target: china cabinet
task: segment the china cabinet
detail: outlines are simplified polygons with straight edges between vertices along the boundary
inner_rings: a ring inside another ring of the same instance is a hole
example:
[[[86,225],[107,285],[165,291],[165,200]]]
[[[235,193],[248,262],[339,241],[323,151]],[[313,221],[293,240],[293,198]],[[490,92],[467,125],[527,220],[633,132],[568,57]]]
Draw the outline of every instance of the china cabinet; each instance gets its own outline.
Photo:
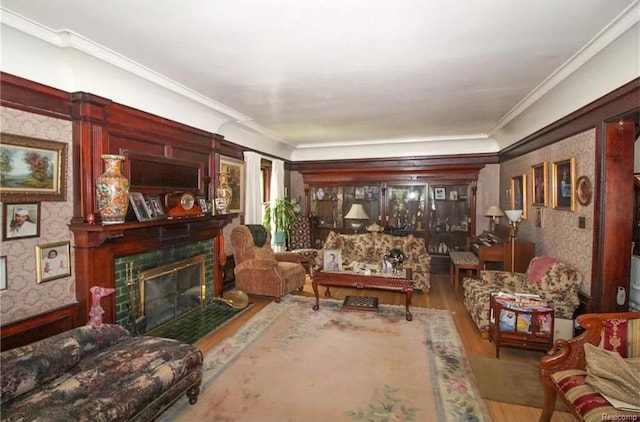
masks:
[[[312,240],[315,247],[320,247],[331,229],[343,233],[351,233],[355,232],[346,216],[353,204],[361,204],[369,219],[364,220],[360,232],[366,231],[366,227],[376,222],[387,233],[403,236],[412,235],[425,239],[425,243],[432,258],[432,267],[434,272],[445,273],[449,270],[449,251],[464,250],[467,244],[467,238],[475,234],[475,198],[476,180],[471,178],[452,180],[392,180],[370,181],[360,184],[349,182],[338,184],[309,183],[306,187],[308,209],[312,218]]]

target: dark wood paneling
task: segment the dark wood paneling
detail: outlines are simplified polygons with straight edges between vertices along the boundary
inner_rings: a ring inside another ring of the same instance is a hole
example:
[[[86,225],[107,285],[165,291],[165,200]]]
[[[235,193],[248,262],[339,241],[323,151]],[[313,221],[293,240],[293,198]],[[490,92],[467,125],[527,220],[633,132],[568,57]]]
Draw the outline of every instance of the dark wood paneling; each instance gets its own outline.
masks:
[[[1,338],[0,346],[2,351],[25,345],[66,331],[78,325],[76,318],[78,304],[72,304],[43,314],[39,315],[2,326],[0,330]]]
[[[71,110],[70,94],[66,92],[30,81],[4,72],[0,72],[0,90],[1,94],[0,103],[3,106],[9,107],[65,120],[70,120]]]

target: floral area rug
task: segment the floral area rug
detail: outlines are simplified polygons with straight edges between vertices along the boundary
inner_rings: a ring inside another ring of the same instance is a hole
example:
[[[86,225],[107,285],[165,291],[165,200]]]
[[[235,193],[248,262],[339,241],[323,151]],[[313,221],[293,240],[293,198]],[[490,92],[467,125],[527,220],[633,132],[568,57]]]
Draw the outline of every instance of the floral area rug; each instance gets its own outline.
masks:
[[[313,299],[288,295],[279,303],[271,303],[252,318],[238,333],[221,344],[205,356],[203,383],[198,402],[191,407],[184,396],[160,417],[160,421],[291,422],[364,421],[374,422],[395,421],[490,421],[488,413],[478,391],[450,312],[430,309],[412,308],[413,322],[406,321],[404,307],[381,305],[377,313],[345,311],[341,309],[342,302],[329,299],[322,300],[319,311],[312,311]]]

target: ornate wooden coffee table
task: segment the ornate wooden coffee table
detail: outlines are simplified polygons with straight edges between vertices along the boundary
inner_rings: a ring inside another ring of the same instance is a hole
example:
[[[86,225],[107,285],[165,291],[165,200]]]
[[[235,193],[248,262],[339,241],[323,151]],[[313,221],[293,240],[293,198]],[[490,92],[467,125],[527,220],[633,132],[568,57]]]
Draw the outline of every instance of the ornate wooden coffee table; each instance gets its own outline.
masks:
[[[316,300],[312,310],[318,311],[319,307],[319,297],[318,286],[353,287],[360,289],[367,288],[383,290],[399,291],[406,294],[406,321],[412,321],[412,316],[410,309],[413,294],[412,275],[411,269],[402,270],[397,274],[381,272],[370,275],[365,275],[361,273],[350,271],[325,271],[321,270],[317,271],[313,274],[312,285]]]

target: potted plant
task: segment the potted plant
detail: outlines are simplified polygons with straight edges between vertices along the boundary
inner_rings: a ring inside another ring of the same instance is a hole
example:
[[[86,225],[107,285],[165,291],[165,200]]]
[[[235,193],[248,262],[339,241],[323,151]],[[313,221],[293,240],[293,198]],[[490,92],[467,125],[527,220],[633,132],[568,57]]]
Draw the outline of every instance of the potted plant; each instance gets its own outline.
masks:
[[[296,200],[291,200],[287,198],[277,198],[272,207],[270,202],[265,203],[265,211],[263,225],[269,230],[271,230],[272,221],[275,230],[274,239],[274,245],[284,246],[286,240],[290,240],[290,228],[296,219],[299,213],[299,206]]]

